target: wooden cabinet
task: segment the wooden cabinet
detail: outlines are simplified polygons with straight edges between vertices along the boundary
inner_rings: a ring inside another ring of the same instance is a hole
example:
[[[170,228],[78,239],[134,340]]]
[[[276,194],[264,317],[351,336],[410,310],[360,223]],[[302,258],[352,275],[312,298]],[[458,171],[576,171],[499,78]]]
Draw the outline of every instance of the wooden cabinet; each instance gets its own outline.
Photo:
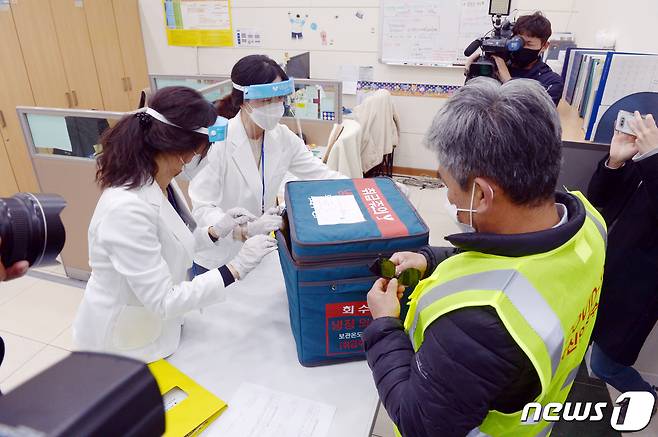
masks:
[[[122,57],[125,75],[127,79],[127,90],[131,109],[135,109],[139,106],[140,94],[142,90],[149,87],[148,75],[145,52],[143,44],[135,44],[135,41],[143,41],[138,4],[138,0],[113,0],[114,15],[118,31],[119,41]]]
[[[57,39],[57,35],[49,4],[43,0],[20,0],[11,3],[11,9],[15,23],[15,28],[19,39],[28,76],[36,105],[41,106],[65,108],[72,107],[72,100]]]
[[[106,110],[115,111],[127,111],[131,109],[128,93],[128,85],[125,74],[119,41],[119,37],[114,15],[112,0],[88,0],[84,5],[89,27],[89,33],[96,62],[99,82]]]
[[[137,0],[92,0],[85,3],[85,7],[98,74],[106,110],[119,111],[124,111],[136,109],[139,103],[140,91],[148,86],[148,75],[143,44],[134,43],[143,41]]]
[[[50,7],[56,30],[58,43],[71,94],[72,107],[87,109],[100,109],[104,108],[91,42],[89,35],[89,30],[83,2],[68,0],[50,0]]]
[[[38,186],[29,154],[25,145],[23,134],[16,113],[16,106],[23,105],[35,105],[33,95],[22,54],[11,11],[7,9],[0,9],[0,59],[2,63],[0,70],[0,135],[3,139],[0,149],[0,191],[6,196],[8,192],[25,191],[38,191]]]
[[[16,106],[41,106],[59,108],[102,109],[117,111],[127,111],[137,108],[140,91],[149,85],[137,0],[13,0],[0,4],[0,121],[0,194],[4,195],[17,191],[38,191],[38,186],[31,161],[16,112]]]
[[[4,140],[0,134],[0,196],[3,197],[9,196],[18,191],[18,188],[8,156]],[[1,118],[0,123],[2,123]]]

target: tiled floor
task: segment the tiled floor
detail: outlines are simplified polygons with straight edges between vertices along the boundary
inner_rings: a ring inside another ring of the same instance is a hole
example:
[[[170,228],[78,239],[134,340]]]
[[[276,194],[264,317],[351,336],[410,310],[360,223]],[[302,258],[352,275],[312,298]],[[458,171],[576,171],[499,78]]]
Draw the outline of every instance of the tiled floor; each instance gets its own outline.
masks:
[[[38,270],[23,278],[9,282],[0,284],[0,336],[4,339],[6,347],[5,359],[0,368],[0,389],[4,392],[9,391],[49,366],[65,357],[73,348],[71,333],[72,322],[83,293],[79,283],[72,281],[68,284],[61,265]],[[410,198],[431,229],[430,243],[434,245],[446,245],[442,236],[459,231],[457,227],[446,214],[443,206],[446,200],[444,189],[421,189],[410,187]],[[373,432],[373,436],[382,437],[393,437],[393,426],[384,408],[380,408]],[[658,420],[654,420],[651,428],[632,435],[639,437],[658,436]],[[578,436],[587,437],[588,434],[579,431]]]

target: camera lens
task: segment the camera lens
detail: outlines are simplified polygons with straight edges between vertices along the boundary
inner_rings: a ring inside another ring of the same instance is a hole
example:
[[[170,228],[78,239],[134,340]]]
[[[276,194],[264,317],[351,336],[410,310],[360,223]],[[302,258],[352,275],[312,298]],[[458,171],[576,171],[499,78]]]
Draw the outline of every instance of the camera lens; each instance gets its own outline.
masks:
[[[60,195],[46,194],[18,193],[12,197],[0,198],[0,255],[4,266],[8,267],[21,260],[27,260],[31,266],[47,265],[55,263],[55,259],[62,249],[65,242],[65,230],[59,215],[66,205],[65,201]]]

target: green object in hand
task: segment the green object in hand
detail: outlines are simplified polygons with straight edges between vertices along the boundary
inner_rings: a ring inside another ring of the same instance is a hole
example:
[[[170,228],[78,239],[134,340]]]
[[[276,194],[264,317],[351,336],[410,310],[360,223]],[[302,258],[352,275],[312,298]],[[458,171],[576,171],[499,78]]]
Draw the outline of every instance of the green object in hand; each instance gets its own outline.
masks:
[[[421,273],[418,269],[410,268],[405,270],[399,275],[398,279],[399,283],[403,285],[408,287],[415,288],[420,281],[421,277]]]
[[[376,275],[383,278],[392,279],[397,277],[399,284],[408,287],[414,288],[419,282],[421,278],[421,273],[418,269],[410,268],[405,270],[398,275],[396,275],[396,265],[389,259],[383,257],[378,259],[370,266],[370,270]]]

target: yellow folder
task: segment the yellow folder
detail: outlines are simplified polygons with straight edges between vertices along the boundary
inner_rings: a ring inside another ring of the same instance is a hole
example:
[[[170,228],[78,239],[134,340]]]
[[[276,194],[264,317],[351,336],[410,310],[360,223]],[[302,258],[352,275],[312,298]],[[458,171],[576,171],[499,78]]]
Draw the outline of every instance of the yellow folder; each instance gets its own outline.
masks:
[[[166,426],[164,437],[191,437],[199,434],[224,411],[227,406],[225,402],[211,393],[165,360],[159,360],[148,365],[157,382],[165,404],[165,416]]]

